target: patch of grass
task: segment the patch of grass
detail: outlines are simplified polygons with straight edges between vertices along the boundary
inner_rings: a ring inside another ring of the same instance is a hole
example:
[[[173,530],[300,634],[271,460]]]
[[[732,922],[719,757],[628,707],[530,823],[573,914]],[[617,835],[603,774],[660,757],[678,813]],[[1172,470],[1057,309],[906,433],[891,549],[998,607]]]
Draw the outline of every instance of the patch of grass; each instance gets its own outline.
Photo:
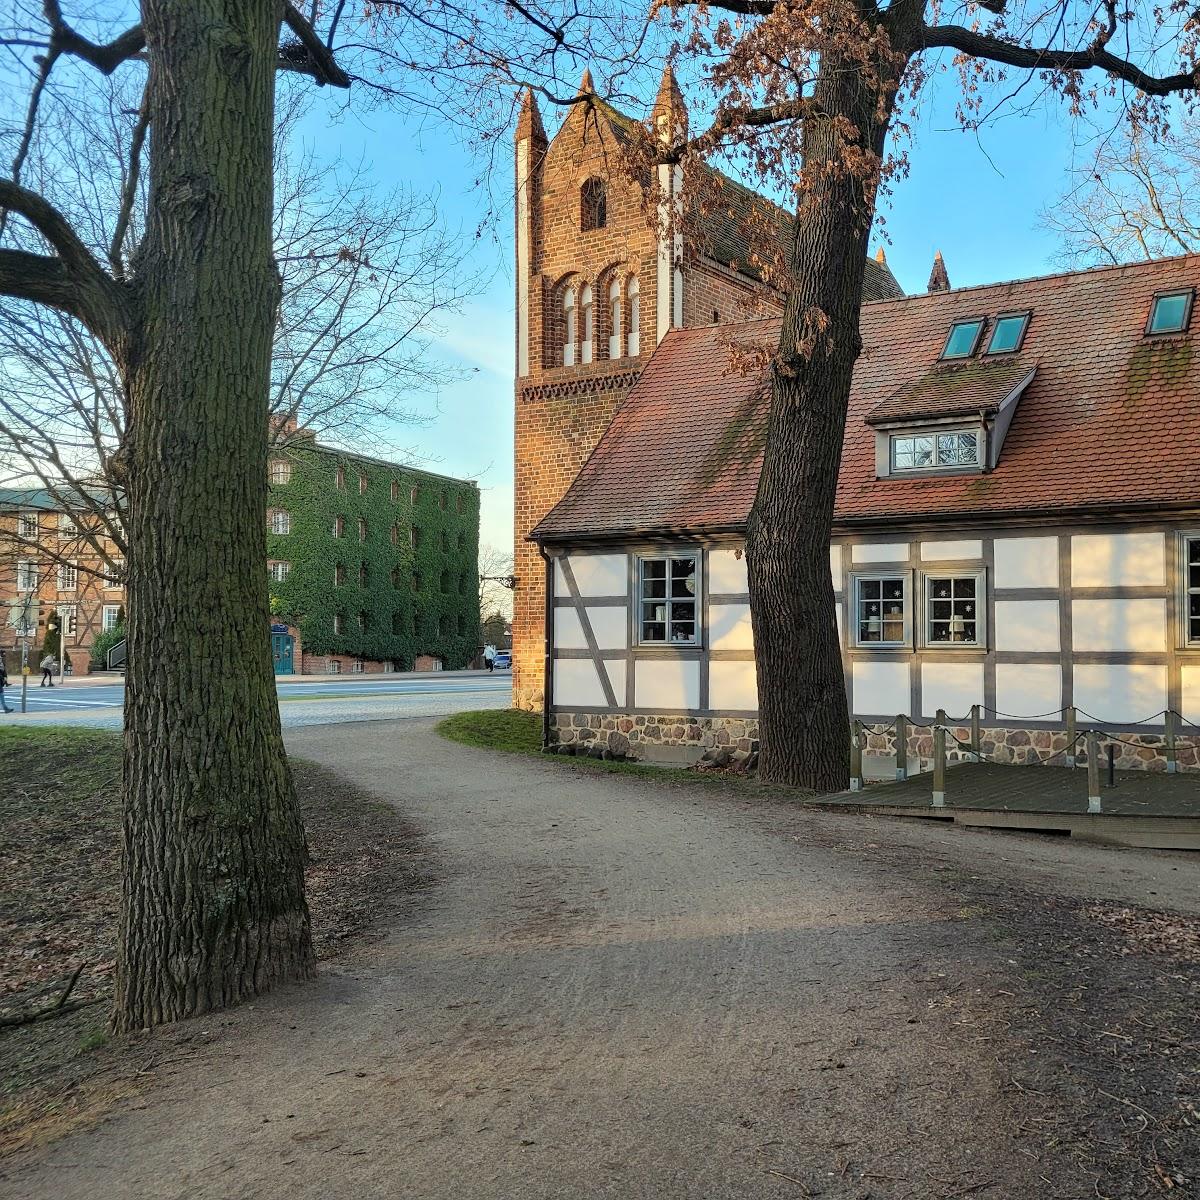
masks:
[[[449,740],[469,746],[503,752],[543,757],[547,761],[572,769],[620,774],[653,779],[659,782],[719,786],[757,787],[753,781],[743,776],[733,776],[718,772],[698,771],[692,768],[663,766],[627,761],[607,761],[584,756],[542,755],[542,720],[540,714],[514,709],[461,712],[445,718],[435,727],[438,733]]]
[[[78,1046],[81,1052],[89,1052],[105,1046],[109,1040],[109,1033],[102,1028],[98,1027],[85,1032],[79,1040]]]

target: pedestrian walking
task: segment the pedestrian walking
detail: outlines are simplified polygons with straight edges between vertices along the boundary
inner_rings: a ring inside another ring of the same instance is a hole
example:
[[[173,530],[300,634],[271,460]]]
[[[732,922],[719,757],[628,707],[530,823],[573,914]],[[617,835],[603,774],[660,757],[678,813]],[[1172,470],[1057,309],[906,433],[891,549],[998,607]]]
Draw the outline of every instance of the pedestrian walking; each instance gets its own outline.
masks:
[[[494,672],[495,659],[496,653],[495,647],[491,645],[486,645],[483,651],[483,657],[485,668],[489,673]]]
[[[8,706],[5,697],[5,690],[8,685],[8,677],[2,654],[0,657],[0,708],[3,712],[8,713],[12,711]]]
[[[39,663],[42,673],[42,678],[39,686],[43,687],[47,686],[54,687],[53,675],[57,665],[57,660],[53,655],[47,654]]]

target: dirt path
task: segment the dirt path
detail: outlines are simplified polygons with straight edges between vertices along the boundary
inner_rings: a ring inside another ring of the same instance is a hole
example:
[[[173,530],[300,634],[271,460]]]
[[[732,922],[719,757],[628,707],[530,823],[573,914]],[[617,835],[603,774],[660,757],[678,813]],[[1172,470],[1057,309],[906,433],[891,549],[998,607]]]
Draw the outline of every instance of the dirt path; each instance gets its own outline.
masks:
[[[1066,1123],[1079,1115],[1046,1084],[1044,1034],[1048,995],[1027,961],[1056,961],[1055,926],[1021,924],[1043,893],[1111,897],[1200,912],[1200,869],[1191,859],[813,813],[694,788],[676,789],[468,749],[439,740],[426,721],[298,730],[291,747],[402,806],[429,835],[438,882],[395,929],[307,987],[197,1026],[220,1035],[208,1050],[102,1127],[0,1170],[0,1197],[270,1198],[779,1197],[891,1198],[1152,1195],[1152,1190],[1105,1191],[1079,1168],[1088,1133]],[[1162,987],[1189,988],[1195,980],[1173,962]],[[1095,1118],[1119,1121],[1120,1098]],[[1083,1087],[1105,1081],[1103,1057]]]

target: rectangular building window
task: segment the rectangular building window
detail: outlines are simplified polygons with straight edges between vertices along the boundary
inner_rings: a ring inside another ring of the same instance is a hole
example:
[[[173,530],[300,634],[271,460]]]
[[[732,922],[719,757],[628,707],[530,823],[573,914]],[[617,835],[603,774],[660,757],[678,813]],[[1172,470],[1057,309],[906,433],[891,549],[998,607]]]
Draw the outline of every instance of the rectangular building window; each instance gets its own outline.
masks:
[[[977,435],[972,431],[956,431],[947,433],[932,433],[896,435],[891,438],[891,465],[893,471],[947,469],[978,466],[979,460]]]
[[[337,516],[334,520],[332,531],[333,538],[342,538],[345,533],[345,518],[342,516]]]
[[[930,575],[925,578],[925,641],[930,646],[953,645],[983,645],[984,587],[981,572],[963,575]]]
[[[1200,645],[1200,535],[1184,537],[1183,572],[1185,632],[1188,645]]]
[[[19,560],[16,569],[16,586],[18,591],[36,591],[38,586],[38,564],[31,560]]]
[[[285,581],[290,573],[290,563],[285,561],[272,561],[268,563],[268,573],[271,580],[278,583]]]
[[[78,584],[78,572],[76,564],[63,562],[59,565],[57,571],[57,588],[61,591],[76,591]]]
[[[639,559],[639,640],[643,644],[699,645],[698,605],[699,599],[698,557],[680,556],[647,557]]]
[[[37,513],[21,513],[18,520],[18,536],[25,540],[36,540],[39,535],[39,517]]]
[[[333,621],[333,631],[336,636],[342,634],[344,627],[344,618],[342,614],[334,614]]]
[[[327,673],[332,675],[341,673],[341,665],[339,660],[331,658],[327,660]],[[336,633],[338,630],[334,629]]]
[[[277,510],[271,513],[271,530],[273,534],[280,535],[285,535],[290,534],[290,514],[284,510]]]
[[[102,608],[102,617],[101,622],[102,632],[109,632],[118,626],[121,610],[119,605],[104,605]]]
[[[273,459],[269,465],[269,480],[272,485],[285,485],[290,482],[292,471],[292,463],[285,459]]]
[[[114,558],[109,568],[104,572],[104,590],[118,590],[123,587],[123,579],[125,567],[125,562],[123,558]]]
[[[910,627],[908,578],[906,574],[859,576],[854,580],[855,634],[857,644],[864,646],[900,646],[908,644]]]
[[[71,539],[78,535],[78,526],[73,516],[66,513],[61,513],[58,519],[58,533],[60,538],[65,539]]]

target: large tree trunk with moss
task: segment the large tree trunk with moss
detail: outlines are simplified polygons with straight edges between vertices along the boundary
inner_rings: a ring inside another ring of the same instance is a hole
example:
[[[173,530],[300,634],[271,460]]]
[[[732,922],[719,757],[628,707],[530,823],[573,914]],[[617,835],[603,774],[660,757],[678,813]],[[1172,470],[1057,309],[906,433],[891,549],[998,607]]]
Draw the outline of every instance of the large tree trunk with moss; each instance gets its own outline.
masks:
[[[136,315],[134,340],[122,366],[129,392],[129,650],[124,767],[124,889],[115,1022],[121,1030],[153,1025],[233,1003],[312,970],[313,955],[302,879],[307,849],[282,742],[269,647],[265,537],[267,404],[271,339],[279,282],[271,254],[273,92],[282,0],[143,0],[151,82],[150,196],[147,232],[131,287]]]
[[[791,256],[793,285],[785,305],[779,349],[773,374],[765,459],[748,530],[747,556],[757,669],[761,749],[759,771],[765,780],[827,791],[846,788],[849,774],[849,722],[829,558],[832,518],[853,369],[860,352],[859,311],[876,185],[850,171],[834,119],[843,118],[860,133],[860,146],[879,157],[887,126],[878,116],[878,92],[866,84],[859,64],[826,53],[812,100],[824,118],[805,122],[802,163],[811,183],[797,217]]]

